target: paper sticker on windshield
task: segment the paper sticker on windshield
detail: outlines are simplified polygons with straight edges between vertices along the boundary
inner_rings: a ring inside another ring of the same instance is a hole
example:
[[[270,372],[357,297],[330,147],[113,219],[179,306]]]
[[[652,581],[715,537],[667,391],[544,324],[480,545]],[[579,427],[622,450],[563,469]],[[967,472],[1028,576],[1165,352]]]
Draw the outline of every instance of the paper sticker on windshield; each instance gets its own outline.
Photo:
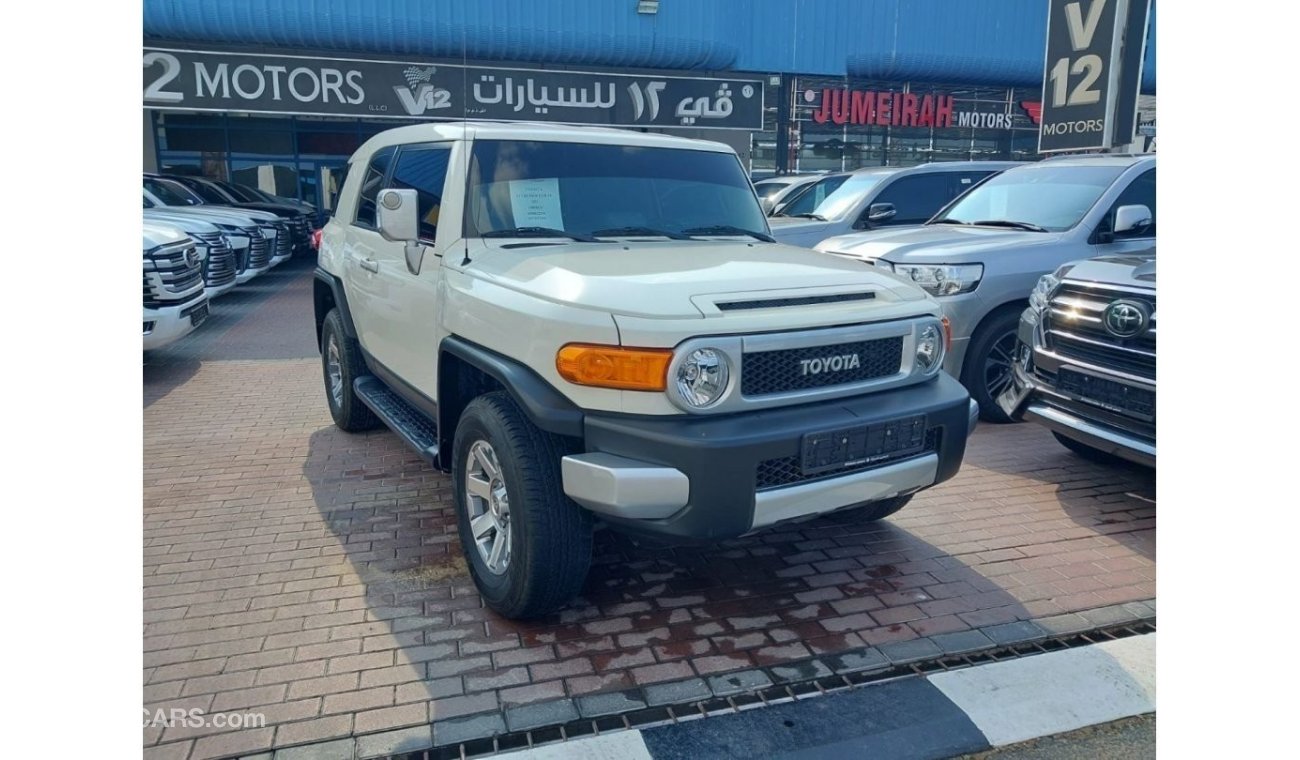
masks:
[[[514,180],[509,181],[514,223],[516,227],[542,227],[560,230],[564,229],[559,196],[558,178],[546,178],[542,179]]]

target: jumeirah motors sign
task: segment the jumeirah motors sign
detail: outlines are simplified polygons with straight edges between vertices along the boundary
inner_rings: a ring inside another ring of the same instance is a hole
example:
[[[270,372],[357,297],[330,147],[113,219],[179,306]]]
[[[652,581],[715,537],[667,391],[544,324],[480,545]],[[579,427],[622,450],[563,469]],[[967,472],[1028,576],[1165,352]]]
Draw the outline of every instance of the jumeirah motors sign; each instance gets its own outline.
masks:
[[[1124,25],[1129,0],[1048,0],[1049,8],[1039,145],[1039,153],[1110,148],[1114,137],[1116,101],[1118,92]]]
[[[761,130],[763,113],[763,82],[737,78],[701,78],[470,66],[151,48],[143,49],[143,107],[158,110],[214,111],[293,115],[323,115],[411,119],[452,119],[471,118],[512,121],[537,121],[614,126],[711,128]]]

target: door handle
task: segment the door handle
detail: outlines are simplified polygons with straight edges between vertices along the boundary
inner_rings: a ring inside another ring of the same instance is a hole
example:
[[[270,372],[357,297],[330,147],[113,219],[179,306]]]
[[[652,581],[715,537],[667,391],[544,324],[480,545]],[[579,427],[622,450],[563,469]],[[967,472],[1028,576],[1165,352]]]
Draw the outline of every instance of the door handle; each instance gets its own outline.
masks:
[[[379,270],[379,264],[374,259],[364,258],[362,259],[358,259],[357,262],[361,267],[373,273],[377,273]]]

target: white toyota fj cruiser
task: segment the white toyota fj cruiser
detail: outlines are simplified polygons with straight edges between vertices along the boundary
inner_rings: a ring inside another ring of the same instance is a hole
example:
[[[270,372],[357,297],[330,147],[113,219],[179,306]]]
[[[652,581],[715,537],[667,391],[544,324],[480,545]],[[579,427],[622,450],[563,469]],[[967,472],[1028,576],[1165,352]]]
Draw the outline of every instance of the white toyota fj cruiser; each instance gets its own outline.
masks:
[[[735,154],[723,144],[611,129],[471,122],[405,126],[374,136],[352,156],[335,215],[323,230],[314,296],[327,402],[337,426],[351,432],[385,424],[452,477],[461,538],[472,575],[486,604],[510,618],[553,611],[579,591],[588,569],[594,519],[638,536],[670,541],[721,540],[787,520],[858,506],[865,521],[900,510],[913,493],[951,477],[960,465],[977,410],[959,383],[941,371],[948,336],[936,301],[914,285],[872,266],[774,243],[759,203]]]

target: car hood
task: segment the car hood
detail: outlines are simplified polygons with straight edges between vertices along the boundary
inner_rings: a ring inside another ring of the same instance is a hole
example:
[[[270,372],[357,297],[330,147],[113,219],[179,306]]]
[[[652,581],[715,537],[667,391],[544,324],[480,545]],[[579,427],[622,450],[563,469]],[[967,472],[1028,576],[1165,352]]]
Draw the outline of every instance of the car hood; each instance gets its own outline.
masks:
[[[984,227],[945,225],[927,225],[920,227],[845,235],[827,239],[818,246],[818,250],[865,260],[883,259],[894,262],[924,262],[963,263],[967,261],[976,261],[989,252],[1002,249],[1033,247],[1055,243],[1060,239],[1061,233],[1045,233]]]
[[[173,225],[146,220],[142,225],[143,248],[146,252],[159,246],[172,244],[184,241],[189,237],[184,231]]]
[[[1073,263],[1066,276],[1071,280],[1144,288],[1155,288],[1156,278],[1156,265],[1155,248],[1146,251],[1119,255],[1104,256]]]
[[[147,219],[181,227],[188,231],[213,232],[220,231],[216,224],[215,219],[193,214],[177,213],[167,209],[154,208],[144,210],[143,215]]]
[[[202,206],[172,206],[162,207],[158,210],[165,210],[169,213],[190,215],[216,222],[243,227],[261,223],[280,221],[280,217],[269,212],[233,207],[210,205]]]
[[[540,298],[617,315],[654,318],[698,318],[743,314],[756,316],[770,308],[723,310],[716,305],[723,303],[871,291],[873,298],[844,305],[858,310],[859,319],[864,308],[909,301],[925,301],[928,297],[918,288],[877,269],[805,249],[785,245],[728,241],[668,241],[555,244],[505,249],[494,243],[473,255],[464,272]]]

